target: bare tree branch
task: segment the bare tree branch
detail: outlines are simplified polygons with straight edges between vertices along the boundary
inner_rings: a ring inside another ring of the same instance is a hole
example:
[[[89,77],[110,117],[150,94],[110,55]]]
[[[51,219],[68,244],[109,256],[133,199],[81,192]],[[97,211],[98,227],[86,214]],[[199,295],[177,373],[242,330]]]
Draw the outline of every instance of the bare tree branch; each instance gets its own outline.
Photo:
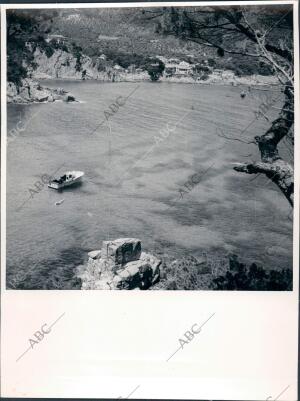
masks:
[[[259,162],[248,164],[237,163],[234,169],[239,172],[243,172],[249,174],[257,174],[262,173],[266,175],[270,180],[276,184],[283,193],[289,202],[292,207],[293,205],[293,195],[294,187],[293,168],[286,162],[279,158],[276,162],[270,163]]]

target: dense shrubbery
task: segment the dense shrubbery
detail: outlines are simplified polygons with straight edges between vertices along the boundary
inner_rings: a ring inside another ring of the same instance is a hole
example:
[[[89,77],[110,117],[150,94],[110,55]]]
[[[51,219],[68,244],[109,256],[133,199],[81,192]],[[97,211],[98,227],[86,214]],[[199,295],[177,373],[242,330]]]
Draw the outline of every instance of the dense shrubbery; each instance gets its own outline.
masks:
[[[239,262],[236,255],[230,255],[229,259],[223,258],[220,259],[204,257],[196,258],[192,256],[186,257],[173,261],[167,258],[163,258],[163,262],[161,268],[161,281],[152,289],[181,290],[228,290],[263,291],[270,290],[277,291],[292,290],[292,270],[288,269],[274,270],[268,270],[253,263],[248,267],[244,264]]]
[[[43,51],[50,58],[56,48],[62,48],[63,45],[56,43],[48,43],[46,40],[47,35],[49,34],[52,22],[51,18],[57,14],[56,10],[50,11],[48,9],[47,13],[40,13],[40,11],[24,10],[9,10],[7,13],[7,53],[8,57],[7,66],[7,78],[9,82],[15,83],[17,87],[21,84],[21,80],[27,77],[27,73],[28,69],[36,67],[33,54],[37,47]]]
[[[52,22],[51,18],[56,14],[56,11],[48,12],[45,14],[39,12],[11,10],[7,14],[7,53],[8,57],[7,66],[7,78],[9,82],[15,83],[18,87],[21,83],[22,79],[26,78],[28,69],[37,67],[34,61],[34,51],[38,48],[45,53],[48,58],[52,56],[55,50],[60,49],[67,52],[68,50],[66,45],[53,39],[49,42],[45,41],[50,31]],[[81,48],[75,45],[74,53],[77,58],[77,69],[80,69]]]
[[[199,74],[203,72],[208,73],[211,71],[211,67],[210,69],[209,67],[202,64],[196,64],[194,69],[196,73],[197,72]]]
[[[199,78],[202,80],[206,81],[207,79],[208,81],[209,75],[207,74],[202,74]]]
[[[27,15],[20,15],[14,11],[9,11],[7,14],[7,77],[8,81],[20,85],[22,79],[27,77],[27,71],[24,65],[24,63],[29,66],[34,67],[34,61],[33,52],[26,43],[30,40],[34,39],[38,41],[42,40],[41,35],[36,33],[36,21],[31,17]]]
[[[79,46],[74,42],[72,44],[72,52],[74,56],[76,59],[75,69],[77,72],[80,71],[81,67],[82,48]]]
[[[188,256],[174,261],[168,258],[164,259],[161,268],[161,280],[157,287],[168,290],[194,290],[206,288],[209,286],[209,279],[207,275],[212,272],[212,267],[210,263],[205,260],[204,262],[192,256]]]
[[[215,59],[212,58],[208,58],[207,61],[209,66],[211,67],[215,67],[216,66],[216,62]]]
[[[272,290],[276,291],[283,290],[292,290],[292,272],[290,269],[274,270],[270,270],[266,271],[263,267],[258,266],[254,263],[248,267],[242,263],[239,262],[236,255],[233,255],[229,261],[229,270],[225,274],[213,279],[213,289],[220,290]]]
[[[134,65],[138,68],[142,67],[145,63],[146,59],[144,56],[136,54],[137,53],[123,53],[115,54],[117,53],[108,52],[107,57],[114,63],[112,64],[117,64],[124,68],[128,68],[130,65]]]
[[[162,75],[165,68],[165,67],[164,63],[160,60],[156,58],[147,58],[145,62],[143,66],[143,67],[148,73],[150,77],[151,81],[158,81],[159,79]]]
[[[258,73],[261,75],[266,75],[264,76],[272,75],[274,73],[270,65],[267,64],[261,61],[259,63],[258,69]]]

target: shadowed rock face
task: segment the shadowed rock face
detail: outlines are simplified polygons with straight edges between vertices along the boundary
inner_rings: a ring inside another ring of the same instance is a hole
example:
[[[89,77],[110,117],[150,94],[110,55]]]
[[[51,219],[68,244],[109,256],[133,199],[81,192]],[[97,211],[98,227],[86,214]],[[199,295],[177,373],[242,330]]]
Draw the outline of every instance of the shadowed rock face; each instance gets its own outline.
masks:
[[[89,259],[87,265],[80,268],[77,275],[82,281],[82,289],[89,289],[118,290],[125,289],[129,290],[136,289],[147,289],[159,281],[160,275],[159,267],[162,261],[150,254],[141,251],[141,241],[133,238],[123,238],[112,241],[103,241],[102,247],[101,251],[93,251],[89,252]]]
[[[136,288],[143,289],[147,289],[158,281],[160,276],[159,265],[160,267],[161,261],[157,258],[152,255],[142,252],[139,260],[127,263],[124,268],[117,271],[115,276],[113,280],[113,285],[118,289],[128,289],[128,290]]]

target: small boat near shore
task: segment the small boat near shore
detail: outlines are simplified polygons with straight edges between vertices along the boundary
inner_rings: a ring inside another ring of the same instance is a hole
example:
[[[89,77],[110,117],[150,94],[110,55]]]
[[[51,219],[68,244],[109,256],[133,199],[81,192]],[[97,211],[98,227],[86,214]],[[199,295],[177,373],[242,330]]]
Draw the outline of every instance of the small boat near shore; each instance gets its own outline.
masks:
[[[64,201],[64,199],[63,199],[59,201],[56,201],[55,204],[57,206],[61,205]]]
[[[50,188],[52,188],[58,190],[81,182],[84,175],[84,172],[80,171],[68,171],[62,176],[60,178],[49,181],[48,186]]]

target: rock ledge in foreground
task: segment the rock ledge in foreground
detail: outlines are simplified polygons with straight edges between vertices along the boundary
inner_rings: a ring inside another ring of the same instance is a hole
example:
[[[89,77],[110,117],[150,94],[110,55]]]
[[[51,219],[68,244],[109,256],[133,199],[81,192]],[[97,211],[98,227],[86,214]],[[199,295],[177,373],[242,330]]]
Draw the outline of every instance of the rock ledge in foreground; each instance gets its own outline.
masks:
[[[148,253],[142,252],[140,240],[133,238],[122,238],[112,241],[103,241],[101,252],[99,250],[89,252],[89,259],[86,266],[81,267],[76,276],[82,280],[82,289],[87,290],[122,290],[124,289],[129,290],[138,289],[143,290],[147,289],[159,281],[160,275],[160,269],[161,261],[153,255]]]

